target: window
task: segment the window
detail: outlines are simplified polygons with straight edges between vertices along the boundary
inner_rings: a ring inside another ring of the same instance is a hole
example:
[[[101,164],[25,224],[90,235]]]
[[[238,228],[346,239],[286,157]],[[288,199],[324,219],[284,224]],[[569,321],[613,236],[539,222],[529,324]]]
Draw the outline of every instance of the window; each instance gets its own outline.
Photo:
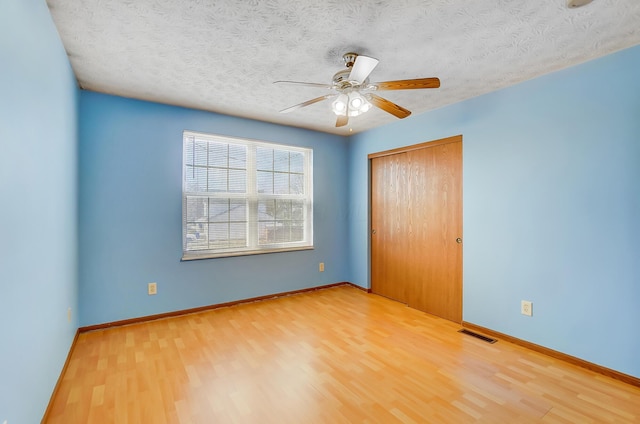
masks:
[[[253,254],[313,248],[313,235],[312,150],[257,141],[184,131],[183,139],[183,260]]]

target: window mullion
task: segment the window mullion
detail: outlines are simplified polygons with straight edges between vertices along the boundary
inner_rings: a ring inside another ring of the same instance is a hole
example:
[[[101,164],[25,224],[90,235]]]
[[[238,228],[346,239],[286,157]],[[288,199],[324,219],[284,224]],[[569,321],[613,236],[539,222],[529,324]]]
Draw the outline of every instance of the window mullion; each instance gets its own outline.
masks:
[[[312,162],[312,158],[310,154],[309,155],[305,155],[303,169],[305,177],[304,180],[304,197],[305,199],[303,213],[303,217],[305,222],[304,229],[304,238],[308,241],[313,240],[313,188],[312,175],[313,177]]]
[[[257,187],[257,175],[256,152],[257,149],[255,144],[249,144],[247,151],[247,210],[248,214],[247,231],[248,247],[253,248],[257,248],[258,244],[258,210]]]

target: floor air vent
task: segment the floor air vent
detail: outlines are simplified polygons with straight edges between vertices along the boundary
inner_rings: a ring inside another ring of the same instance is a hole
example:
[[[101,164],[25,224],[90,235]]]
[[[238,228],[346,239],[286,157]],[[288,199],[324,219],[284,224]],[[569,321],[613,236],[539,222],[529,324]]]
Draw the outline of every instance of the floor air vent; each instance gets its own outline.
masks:
[[[497,342],[497,339],[495,339],[476,333],[466,329],[462,329],[457,332],[459,332],[474,337],[489,343],[493,343]]]

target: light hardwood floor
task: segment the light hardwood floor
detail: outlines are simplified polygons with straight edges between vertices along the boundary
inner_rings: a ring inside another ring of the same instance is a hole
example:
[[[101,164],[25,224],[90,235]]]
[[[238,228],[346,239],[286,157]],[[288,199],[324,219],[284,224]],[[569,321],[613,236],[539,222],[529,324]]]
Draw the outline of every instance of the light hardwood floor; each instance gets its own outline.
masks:
[[[155,423],[457,423],[617,423],[640,422],[640,389],[501,340],[492,345],[457,332],[459,326],[387,299],[347,286],[343,286],[150,322],[85,333],[80,335],[50,412],[48,423]]]

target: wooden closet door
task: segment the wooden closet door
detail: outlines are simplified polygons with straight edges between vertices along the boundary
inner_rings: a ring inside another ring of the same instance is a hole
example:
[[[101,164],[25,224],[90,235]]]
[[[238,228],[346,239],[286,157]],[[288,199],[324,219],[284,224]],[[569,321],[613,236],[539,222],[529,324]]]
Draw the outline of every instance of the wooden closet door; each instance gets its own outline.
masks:
[[[462,244],[455,241],[462,236],[462,147],[461,136],[409,148],[405,151],[372,158],[372,233],[371,237],[372,265],[372,292],[404,302],[410,306],[455,322],[462,322]]]
[[[372,161],[371,209],[372,215],[371,253],[372,257],[372,292],[408,304],[407,287],[403,282],[407,281],[410,266],[408,255],[409,244],[407,237],[409,217],[407,208],[408,194],[406,189],[409,177],[407,160],[405,152],[378,158]]]

